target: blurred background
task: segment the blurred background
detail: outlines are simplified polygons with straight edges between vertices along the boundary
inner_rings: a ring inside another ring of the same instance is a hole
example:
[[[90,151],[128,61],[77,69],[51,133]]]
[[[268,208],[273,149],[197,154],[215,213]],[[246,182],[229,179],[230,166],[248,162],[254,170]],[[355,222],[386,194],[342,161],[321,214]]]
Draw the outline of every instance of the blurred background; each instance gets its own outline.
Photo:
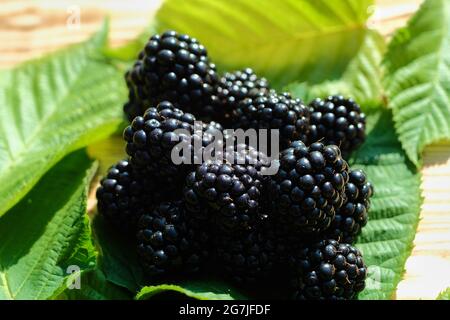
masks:
[[[10,68],[22,62],[86,39],[99,29],[105,17],[110,17],[110,45],[120,46],[135,38],[144,31],[162,2],[158,0],[113,0],[77,0],[58,0],[32,1],[0,0],[0,69]],[[449,282],[442,281],[437,274],[447,274],[450,270],[450,143],[441,143],[427,147],[424,154],[423,180],[422,184],[424,200],[421,213],[421,219],[415,241],[415,247],[406,264],[406,272],[397,289],[397,299],[434,299],[440,291],[450,286]],[[420,6],[421,0],[377,0],[371,9],[372,15],[368,24],[379,32],[388,39],[395,29],[405,24],[407,20]],[[433,272],[429,272],[429,265],[433,266]]]

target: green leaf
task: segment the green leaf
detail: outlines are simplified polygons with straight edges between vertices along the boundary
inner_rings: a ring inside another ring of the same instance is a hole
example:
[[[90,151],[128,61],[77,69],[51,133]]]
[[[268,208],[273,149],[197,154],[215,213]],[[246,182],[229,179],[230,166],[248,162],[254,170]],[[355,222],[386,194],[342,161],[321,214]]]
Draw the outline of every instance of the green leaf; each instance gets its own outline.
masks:
[[[92,226],[95,239],[100,251],[99,262],[99,267],[108,281],[116,285],[127,289],[134,294],[141,288],[143,281],[143,276],[141,268],[137,261],[136,246],[132,238],[123,235],[112,227],[99,215],[95,215]]]
[[[171,292],[182,294],[188,297],[200,300],[227,300],[242,299],[242,297],[233,293],[223,283],[203,282],[197,282],[191,281],[183,285],[164,284],[152,286],[147,286],[141,289],[141,290],[136,297],[137,300],[146,300],[154,297],[159,294]]]
[[[108,47],[103,50],[105,57],[110,59],[128,62],[135,60],[138,56],[139,52],[143,49],[146,43],[151,36],[156,33],[156,28],[153,23],[147,27],[138,37],[119,47],[114,48]]]
[[[126,290],[115,285],[108,281],[101,270],[97,269],[83,273],[81,277],[80,289],[66,289],[54,299],[59,300],[128,300],[134,297]]]
[[[390,111],[386,109],[368,114],[368,134],[367,139],[360,149],[355,152],[349,162],[352,168],[360,168],[364,169],[373,185],[375,191],[369,213],[369,221],[359,237],[356,245],[363,253],[369,272],[366,288],[360,295],[360,299],[388,299],[392,298],[403,273],[406,260],[411,252],[419,218],[420,208],[422,200],[420,186],[420,175],[408,159],[396,137]]]
[[[45,299],[53,296],[64,288],[68,279],[67,268],[71,266],[78,266],[81,272],[92,269],[95,264],[96,255],[90,235],[89,221],[86,213],[87,195],[89,183],[97,168],[84,152],[79,151],[69,155],[61,161],[45,175],[26,197],[0,219],[0,299]]]
[[[450,139],[450,2],[446,0],[426,0],[419,10],[411,19],[406,27],[397,30],[388,48],[384,63],[387,71],[384,82],[389,100],[389,105],[392,109],[396,130],[403,147],[407,154],[414,164],[418,166],[421,164],[420,155],[426,145],[445,139]]]
[[[448,288],[443,291],[438,295],[437,300],[450,300],[450,287]]]
[[[269,78],[273,84],[280,87],[294,80],[316,82],[335,77],[341,74],[351,57],[355,55],[361,44],[366,28],[365,23],[369,15],[369,7],[373,4],[373,0],[349,0],[333,1],[321,0],[317,1],[295,0],[282,1],[260,0],[251,1],[245,0],[223,1],[197,0],[166,0],[156,15],[158,31],[174,29],[197,37],[208,49],[213,62],[226,70],[251,67],[258,73]]]
[[[125,144],[122,135],[113,134],[106,139],[90,144],[87,148],[87,152],[90,157],[96,159],[99,163],[99,174],[103,176],[106,174],[108,169],[114,164],[121,160],[127,157],[125,150]]]
[[[125,87],[122,74],[117,70],[100,59],[99,54],[106,41],[107,29],[105,28],[89,41],[40,60],[25,64],[15,69],[1,72],[0,79],[0,217],[22,198],[52,166],[70,152],[94,141],[105,137],[114,132],[122,121],[122,102],[125,97]]]
[[[305,83],[294,83],[287,86],[286,90],[307,102],[312,100],[317,97],[325,97],[331,94],[341,94],[353,98],[366,110],[379,106],[384,103],[383,91],[381,82],[382,78],[382,73],[381,62],[386,47],[384,39],[377,31],[369,30],[366,35],[363,43],[356,56],[352,59],[343,73],[340,79],[332,81],[326,81],[320,84],[314,85],[309,85]]]

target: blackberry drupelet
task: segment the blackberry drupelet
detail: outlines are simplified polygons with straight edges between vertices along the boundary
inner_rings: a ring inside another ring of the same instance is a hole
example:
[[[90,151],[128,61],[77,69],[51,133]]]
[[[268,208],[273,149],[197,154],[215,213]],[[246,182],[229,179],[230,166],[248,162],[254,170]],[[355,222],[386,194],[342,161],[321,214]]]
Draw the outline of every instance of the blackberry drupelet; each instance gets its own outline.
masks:
[[[365,114],[361,112],[361,108],[356,102],[351,99],[347,99],[342,96],[329,96],[326,100],[316,99],[309,104],[311,114],[308,138],[308,143],[320,141],[326,144],[333,144],[339,146],[344,156],[346,156],[361,145],[365,139]]]
[[[366,225],[368,218],[368,211],[370,207],[370,199],[373,194],[373,187],[371,183],[367,181],[365,173],[361,170],[351,170],[349,173],[349,181],[345,186],[346,199],[342,207],[337,210],[335,218],[327,231],[328,237],[334,239],[347,243],[352,244],[360,233],[362,228]]]
[[[281,154],[279,172],[271,177],[269,193],[272,197],[273,211],[278,214],[277,224],[282,228],[286,228],[286,232],[294,234],[301,233],[319,233],[328,228],[335,216],[335,212],[342,206],[345,196],[345,185],[348,180],[348,166],[345,160],[341,157],[339,148],[333,145],[326,146],[321,143],[314,143],[307,148],[302,141],[295,141],[285,150]]]
[[[291,141],[298,140],[305,141],[309,123],[309,109],[304,105],[300,99],[293,99],[288,93],[278,94],[272,92],[268,94],[259,93],[254,98],[247,98],[240,102],[237,107],[232,113],[232,120],[233,128],[238,129],[279,129],[280,137],[280,149],[286,148]]]
[[[204,116],[205,106],[211,104],[211,98],[215,86],[218,80],[214,64],[209,62],[205,47],[194,38],[172,31],[166,32],[152,36],[145,46],[131,70],[126,73],[126,82],[130,90],[129,101],[124,105],[124,110],[130,122],[137,116],[142,116],[148,107],[157,105],[161,101],[168,100],[186,112],[193,112],[197,115]]]
[[[348,244],[338,242],[334,240],[324,240],[305,245],[290,258],[292,274],[292,284],[294,288],[294,299],[307,300],[325,299],[328,300],[346,300],[355,299],[359,293],[364,289],[367,270],[359,250]]]
[[[213,121],[205,123],[202,123],[203,129],[205,132],[209,132],[210,131],[215,130],[219,131],[223,133],[224,129],[221,123]]]
[[[155,108],[148,108],[143,117],[139,116],[134,119],[131,125],[126,128],[123,135],[126,142],[127,142],[126,151],[130,157],[132,166],[136,168],[157,177],[165,179],[166,183],[172,184],[183,180],[185,176],[192,168],[194,163],[198,161],[198,152],[203,151],[198,149],[210,144],[214,141],[214,137],[208,133],[210,130],[220,128],[220,124],[212,123],[209,125],[205,125],[197,132],[194,128],[194,124],[195,118],[192,114],[186,113],[175,107],[169,102],[163,101]],[[174,163],[171,156],[174,146],[176,151],[181,152],[182,148],[181,141],[189,145],[189,150],[188,154],[180,153],[182,163]],[[184,129],[185,133],[180,133],[174,132],[179,129]]]
[[[265,228],[260,228],[256,230],[239,235],[219,236],[216,240],[216,256],[218,268],[222,271],[236,283],[242,285],[254,285],[260,280],[264,279],[267,284],[267,279],[275,270],[281,259],[281,254],[285,252],[274,236]]]
[[[257,169],[251,165],[233,165],[225,163],[206,162],[198,166],[186,177],[186,184],[183,193],[188,210],[199,219],[205,219],[210,221],[222,232],[229,234],[236,232],[246,231],[250,230],[262,220],[259,209],[259,203],[261,199],[261,192],[263,188],[263,184],[261,176]]]
[[[260,179],[265,178],[260,174],[264,167],[268,167],[270,164],[270,160],[264,153],[249,145],[244,143],[238,143],[236,142],[232,145],[228,145],[224,148],[223,159],[223,163],[229,163],[248,166],[249,165],[254,167],[258,171]]]
[[[175,202],[164,202],[158,205],[154,210],[142,215],[138,222],[137,241],[138,256],[145,272],[150,276],[162,276],[170,274],[180,274],[197,272],[209,254],[209,235],[205,232],[206,228],[197,221],[188,217],[181,201]]]
[[[246,98],[252,98],[261,93],[269,93],[269,82],[264,78],[260,78],[249,68],[244,68],[246,69],[225,73],[219,80],[217,86],[215,89],[215,95],[217,96],[217,100],[221,107],[216,109],[221,111],[221,115],[219,120],[223,120],[227,123],[230,120],[232,112],[236,109],[239,103]]]
[[[102,179],[96,192],[96,196],[98,201],[98,211],[102,215],[110,222],[122,231],[134,233],[137,221],[142,214],[154,207],[155,203],[171,197],[176,197],[180,194],[175,190],[167,190],[174,187],[163,184],[157,179],[148,177],[133,169],[127,160],[121,160],[110,168],[106,176]]]

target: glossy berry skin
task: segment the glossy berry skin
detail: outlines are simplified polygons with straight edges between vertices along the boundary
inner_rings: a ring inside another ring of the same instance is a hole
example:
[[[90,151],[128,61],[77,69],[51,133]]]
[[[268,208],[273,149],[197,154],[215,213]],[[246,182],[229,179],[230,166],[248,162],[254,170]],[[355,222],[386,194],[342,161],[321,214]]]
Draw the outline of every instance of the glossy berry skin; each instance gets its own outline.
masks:
[[[360,233],[362,228],[367,224],[368,218],[368,212],[370,208],[370,199],[373,194],[373,187],[371,183],[367,181],[366,175],[363,170],[358,169],[349,171],[349,181],[345,186],[345,192],[346,198],[342,207],[337,210],[335,218],[326,232],[329,238],[335,239],[347,243],[351,244],[355,242],[356,238]]]
[[[138,222],[137,230],[137,247],[139,260],[146,274],[150,276],[159,276],[190,273],[198,271],[201,266],[205,261],[209,253],[209,237],[204,228],[194,220],[189,218],[186,214],[182,202],[177,201],[175,202],[164,202],[156,206],[154,210],[142,215]]]
[[[293,255],[290,257],[290,266],[292,273],[292,283],[294,290],[293,298],[301,300],[347,300],[356,299],[359,292],[363,290],[365,286],[365,280],[367,273],[367,268],[358,249],[346,243],[340,243],[334,240],[323,240],[310,244],[306,244]]]
[[[313,100],[309,105],[311,114],[308,138],[308,143],[312,143],[320,141],[326,144],[333,144],[339,146],[344,156],[357,149],[365,140],[365,134],[366,118],[359,105],[354,100],[345,98],[342,96],[330,96],[324,100],[318,99]]]
[[[280,136],[280,150],[288,146],[291,141],[298,140],[304,141],[308,129],[309,119],[309,109],[298,99],[293,99],[288,93],[278,94],[271,92],[268,94],[259,93],[255,98],[247,98],[239,103],[237,109],[233,110],[232,115],[232,124],[234,129],[278,129]]]
[[[222,232],[228,234],[233,234],[233,232],[241,232],[250,230],[258,224],[261,218],[260,216],[259,207],[263,185],[262,179],[257,169],[251,165],[233,165],[226,163],[222,163],[206,162],[199,166],[187,176],[185,187],[183,193],[186,204],[191,213],[198,218],[211,221],[216,228]]]
[[[105,176],[101,181],[96,193],[98,210],[100,214],[116,227],[125,232],[135,232],[135,228],[137,221],[141,215],[152,208],[158,202],[171,197],[176,197],[180,194],[173,187],[163,184],[157,179],[146,176],[133,169],[128,160],[121,160],[110,168]]]
[[[126,147],[126,151],[130,158],[131,164],[136,168],[153,176],[165,179],[166,183],[174,183],[184,180],[185,175],[191,170],[203,147],[208,145],[213,142],[213,136],[206,132],[213,128],[220,128],[220,125],[213,123],[209,125],[204,125],[198,132],[194,125],[195,118],[192,114],[186,113],[175,107],[169,102],[163,101],[155,108],[149,108],[142,117],[138,115],[133,121],[124,131],[123,136],[127,143]],[[181,142],[186,142],[190,147],[188,154],[182,153],[182,163],[175,163],[172,158],[172,150],[178,145],[176,150],[181,151]],[[176,130],[184,130],[181,133]]]
[[[215,110],[220,110],[220,115],[218,116],[218,120],[229,124],[233,112],[238,106],[238,104],[246,98],[252,98],[261,93],[269,93],[269,82],[264,78],[259,77],[249,68],[244,68],[246,69],[226,73],[220,78],[215,89],[215,94],[217,98],[217,102],[221,105]]]
[[[335,146],[315,143],[308,147],[302,141],[294,141],[289,148],[281,152],[279,172],[271,177],[270,189],[269,193],[272,197],[273,211],[277,213],[278,224],[287,229],[286,233],[298,233],[317,234],[328,228],[335,217],[335,213],[342,205],[344,201],[345,184],[348,180],[348,166],[345,160],[341,157],[339,149]]]
[[[214,64],[209,62],[205,47],[194,38],[172,31],[167,31],[161,34],[157,34],[151,37],[132,68],[125,75],[126,82],[129,89],[129,100],[124,106],[124,111],[130,122],[137,116],[142,116],[147,108],[156,105],[160,102],[166,100],[170,101],[185,112],[192,112],[199,116],[204,116],[205,105],[211,104],[211,97],[218,78]]]

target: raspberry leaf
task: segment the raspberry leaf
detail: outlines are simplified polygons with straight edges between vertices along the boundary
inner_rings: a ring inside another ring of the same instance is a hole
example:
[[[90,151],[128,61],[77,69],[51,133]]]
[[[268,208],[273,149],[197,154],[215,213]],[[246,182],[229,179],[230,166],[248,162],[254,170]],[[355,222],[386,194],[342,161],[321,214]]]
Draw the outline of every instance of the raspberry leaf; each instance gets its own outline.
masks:
[[[133,296],[126,290],[113,284],[107,280],[103,272],[99,268],[85,272],[81,278],[80,290],[72,290],[66,289],[54,299],[61,300],[127,300],[132,299]]]
[[[360,149],[355,152],[349,162],[352,168],[363,168],[374,187],[374,194],[372,198],[368,224],[362,229],[362,233],[358,238],[356,246],[361,250],[369,271],[366,288],[359,296],[360,299],[389,299],[393,297],[397,286],[403,274],[405,262],[411,252],[419,218],[420,208],[422,201],[420,186],[420,174],[409,160],[396,137],[390,111],[386,109],[368,114],[368,134],[367,139]]]
[[[88,185],[96,170],[96,166],[83,152],[79,151],[66,157],[47,173],[25,198],[0,219],[0,232],[1,236],[0,249],[0,299],[46,299],[54,296],[66,288],[70,272],[73,272],[70,279],[75,280],[77,276],[83,277],[86,270],[90,270],[95,266],[96,254],[92,241],[88,218],[86,212]]]
[[[382,68],[381,64],[386,45],[383,37],[377,32],[373,30],[368,30],[363,43],[357,54],[350,62],[343,73],[339,80],[328,81],[315,85],[309,85],[306,83],[294,83],[287,86],[286,90],[307,102],[312,100],[317,97],[325,97],[331,94],[340,94],[355,99],[361,106],[366,111],[371,108],[378,107],[384,103],[384,99],[382,85]]]
[[[450,287],[440,293],[437,298],[437,300],[450,300]]]
[[[137,263],[136,245],[134,240],[121,234],[107,223],[101,215],[95,215],[92,226],[95,240],[98,245],[101,249],[98,265],[102,272],[106,280],[113,284],[126,289],[133,293],[137,292],[142,285],[143,281],[143,276],[141,268]]]
[[[424,2],[420,9],[411,19],[406,27],[397,30],[388,47],[384,62],[387,71],[384,83],[389,100],[389,105],[392,109],[396,130],[403,147],[412,162],[417,166],[421,165],[420,155],[426,145],[443,140],[450,140],[450,2],[446,0],[429,0]]]
[[[125,62],[129,62],[133,61],[138,57],[138,53],[142,50],[148,40],[152,35],[157,33],[155,26],[152,22],[139,36],[123,45],[118,47],[109,47],[104,48],[103,53],[106,57],[113,60]]]
[[[106,41],[107,25],[89,41],[36,61],[25,64],[17,68],[0,73],[0,103],[1,107],[0,126],[0,217],[22,198],[52,166],[70,152],[109,135],[116,130],[122,119],[121,103],[125,96],[122,73],[101,60],[100,53]]]
[[[141,289],[139,293],[135,296],[137,300],[146,300],[156,296],[156,295],[164,293],[177,293],[192,298],[200,300],[226,300],[243,299],[243,297],[231,291],[228,287],[221,283],[199,282],[192,281],[183,285],[164,284],[153,286],[147,286]]]
[[[366,29],[365,25],[373,0],[311,1],[302,0],[278,1],[261,0],[257,1],[237,0],[233,1],[183,0],[169,0],[164,2],[156,16],[158,30],[174,29],[197,37],[208,49],[212,60],[225,70],[239,69],[250,66],[260,75],[268,77],[272,85],[281,86],[295,80],[316,82],[338,76],[360,47]]]

